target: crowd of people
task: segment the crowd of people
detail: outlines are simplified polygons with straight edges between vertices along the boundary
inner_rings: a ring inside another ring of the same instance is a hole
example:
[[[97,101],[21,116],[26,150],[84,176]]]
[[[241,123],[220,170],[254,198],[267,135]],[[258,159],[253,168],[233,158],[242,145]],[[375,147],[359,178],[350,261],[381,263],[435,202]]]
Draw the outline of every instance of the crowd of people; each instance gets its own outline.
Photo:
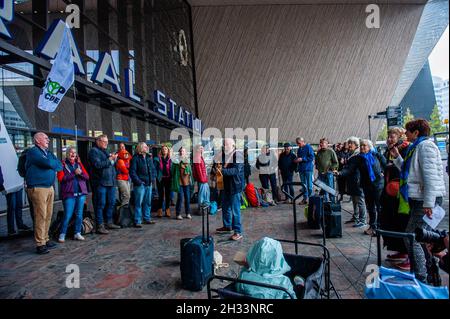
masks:
[[[338,200],[343,200],[344,195],[349,195],[353,206],[353,216],[345,223],[357,228],[364,228],[364,234],[374,236],[377,229],[413,233],[418,229],[431,230],[430,226],[424,221],[424,215],[431,218],[435,205],[441,205],[446,192],[443,164],[441,158],[440,151],[434,142],[428,138],[431,130],[428,122],[422,118],[406,123],[405,128],[395,127],[389,129],[385,152],[376,150],[370,140],[350,137],[343,143],[337,143],[331,148],[326,138],[321,139],[317,152],[299,136],[296,140],[298,147],[295,155],[289,142],[284,145],[284,151],[279,155],[278,166],[283,184],[293,181],[295,173],[299,173],[299,179],[306,187],[301,205],[305,205],[313,194],[313,182],[314,176],[331,188],[335,188],[334,181],[336,177],[339,196]],[[384,238],[384,246],[393,253],[387,254],[387,261],[393,262],[398,269],[409,270],[414,267],[418,280],[426,281],[427,272],[424,245],[414,240],[414,264],[410,265],[409,241],[396,238]],[[275,180],[270,184],[273,191],[278,187],[269,165],[259,167],[260,180],[262,188],[268,188],[268,180]],[[334,197],[324,192],[324,200],[335,201]],[[294,188],[286,186],[285,192],[294,195]],[[263,147],[262,152],[266,158],[270,156],[268,149]],[[286,201],[291,202],[289,196]]]
[[[132,200],[134,211],[134,227],[141,229],[143,224],[156,224],[152,217],[152,192],[156,186],[158,194],[155,208],[157,217],[171,217],[171,204],[174,194],[177,194],[175,210],[177,220],[183,220],[182,211],[184,206],[184,218],[191,219],[191,193],[194,187],[194,182],[198,182],[198,206],[210,200],[210,183],[220,177],[218,185],[224,216],[224,233],[229,228],[233,234],[231,238],[235,240],[241,239],[241,227],[235,207],[240,207],[240,196],[244,183],[244,165],[234,163],[242,154],[235,151],[234,141],[227,139],[224,146],[223,158],[224,162],[218,162],[212,174],[208,176],[203,156],[204,148],[200,145],[195,146],[192,163],[184,147],[179,148],[178,156],[172,156],[172,149],[167,145],[163,145],[158,155],[153,157],[147,144],[142,142],[137,145],[134,155],[130,154],[123,143],[120,143],[118,152],[108,153],[108,138],[105,134],[98,136],[87,157],[87,165],[82,163],[74,147],[67,147],[66,156],[61,162],[49,149],[50,138],[44,133],[38,132],[33,136],[34,146],[24,151],[19,160],[19,172],[22,166],[25,187],[29,201],[37,253],[45,254],[58,245],[50,239],[49,231],[52,220],[55,195],[54,185],[57,178],[60,185],[60,192],[64,210],[58,241],[64,244],[69,224],[73,220],[74,240],[83,241],[82,230],[83,215],[90,187],[92,194],[92,202],[95,215],[96,233],[105,235],[122,227],[114,223],[114,214],[120,207],[129,205]],[[22,222],[22,190],[7,193],[7,213],[8,235],[16,235],[14,220],[20,231],[32,229]],[[0,166],[0,191],[5,192],[2,172]],[[244,162],[241,157],[238,162]]]
[[[34,234],[37,252],[42,255],[57,245],[48,238],[53,211],[55,177],[60,182],[64,216],[59,238],[59,243],[64,243],[69,222],[75,213],[75,239],[82,241],[81,226],[86,199],[91,187],[97,234],[106,234],[121,227],[113,223],[113,214],[117,206],[124,206],[134,202],[134,226],[138,228],[155,223],[151,214],[153,191],[157,188],[156,217],[172,217],[171,206],[173,194],[177,194],[174,219],[183,220],[183,206],[185,219],[192,219],[191,204],[192,192],[197,182],[199,207],[204,202],[216,201],[221,203],[223,226],[217,229],[217,233],[231,233],[230,240],[241,240],[243,231],[241,221],[241,194],[249,180],[251,169],[248,159],[248,149],[243,152],[237,150],[234,139],[224,139],[222,151],[215,155],[212,167],[208,175],[203,154],[203,146],[195,145],[191,158],[182,146],[174,157],[171,148],[164,144],[158,155],[153,157],[146,143],[138,143],[134,154],[130,154],[122,143],[118,152],[108,153],[108,136],[97,136],[94,147],[88,153],[87,168],[80,160],[74,147],[66,149],[66,158],[60,161],[48,149],[50,140],[46,134],[39,132],[34,135],[34,147],[27,149],[24,178],[33,218]],[[322,137],[317,151],[301,137],[296,138],[297,149],[294,153],[291,143],[285,143],[283,151],[279,154],[267,145],[263,146],[254,166],[259,171],[259,180],[263,189],[272,191],[274,198],[280,202],[281,193],[277,184],[278,172],[284,185],[295,180],[295,175],[306,187],[301,205],[306,205],[313,194],[313,181],[315,177],[333,189],[336,178],[339,198],[324,192],[324,198],[329,201],[342,200],[344,195],[348,195],[353,205],[353,216],[347,223],[357,228],[364,228],[364,233],[373,236],[378,229],[402,232],[414,232],[416,228],[430,229],[422,217],[432,215],[434,205],[441,205],[446,190],[440,153],[434,142],[429,139],[430,127],[427,121],[419,119],[406,123],[405,129],[397,127],[388,130],[387,147],[383,153],[375,149],[370,140],[350,137],[343,143],[338,143],[331,147],[327,139]],[[407,270],[414,266],[418,280],[426,279],[425,259],[422,247],[419,242],[414,242],[415,265],[409,265],[407,241],[384,238],[384,244],[392,253],[387,256],[388,261],[397,262],[397,267]],[[14,218],[19,229],[30,229],[22,221],[21,191],[8,194],[8,233],[15,233]],[[291,194],[283,201],[290,204],[294,193],[293,186],[285,186],[284,192]],[[0,167],[0,190],[4,186]]]

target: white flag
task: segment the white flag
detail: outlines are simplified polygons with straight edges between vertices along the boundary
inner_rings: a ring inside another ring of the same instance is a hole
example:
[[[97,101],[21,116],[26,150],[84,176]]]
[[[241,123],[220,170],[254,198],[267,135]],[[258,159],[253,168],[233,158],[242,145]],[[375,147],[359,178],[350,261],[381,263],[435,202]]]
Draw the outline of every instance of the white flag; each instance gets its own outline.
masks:
[[[17,168],[18,160],[15,149],[12,143],[3,121],[2,116],[0,116],[0,167],[1,167],[4,179],[4,186],[7,193],[11,193],[20,190],[23,186],[24,182],[22,177],[18,173]]]
[[[73,84],[74,80],[74,66],[69,37],[70,29],[66,24],[63,34],[58,52],[46,81],[39,99],[38,108],[48,112],[54,112],[58,106],[65,94]]]

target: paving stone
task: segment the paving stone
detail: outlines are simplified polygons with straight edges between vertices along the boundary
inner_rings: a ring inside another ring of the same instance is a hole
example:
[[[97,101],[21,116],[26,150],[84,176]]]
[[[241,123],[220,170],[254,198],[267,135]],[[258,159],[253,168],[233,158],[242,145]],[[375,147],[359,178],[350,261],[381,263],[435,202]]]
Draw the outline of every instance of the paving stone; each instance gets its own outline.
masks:
[[[129,228],[113,231],[108,235],[87,235],[85,242],[68,240],[46,255],[38,256],[35,252],[33,237],[19,237],[12,240],[0,241],[0,298],[127,298],[181,299],[200,298],[207,298],[206,288],[199,292],[191,292],[181,288],[179,255],[181,238],[190,238],[201,234],[201,217],[194,215],[192,220],[179,221],[172,218],[155,219],[158,224],[145,226],[141,229]],[[235,277],[239,274],[241,268],[233,262],[233,257],[237,251],[247,251],[255,241],[265,236],[281,239],[294,239],[292,205],[284,204],[267,208],[252,208],[242,211],[243,240],[235,242],[229,240],[229,235],[215,234],[215,229],[222,226],[221,213],[210,218],[211,233],[215,240],[215,248],[222,254],[224,263],[229,263],[229,267],[219,269],[218,274]],[[357,299],[365,298],[363,292],[366,274],[362,272],[366,263],[376,263],[376,241],[350,225],[343,225],[344,234],[342,238],[327,239],[326,243],[331,255],[331,271],[332,281],[342,298]],[[302,206],[297,207],[298,221],[297,225],[299,240],[322,244],[321,230],[307,229]],[[70,264],[77,264],[80,269],[80,288],[67,288],[65,284],[68,274],[65,267]],[[299,253],[306,256],[321,256],[322,252],[321,248],[299,245]],[[294,253],[294,245],[282,243],[285,252]],[[226,282],[213,282],[219,287],[226,286]],[[350,215],[343,211],[343,221],[349,219]],[[448,284],[448,275],[442,274],[444,283]],[[344,209],[351,210],[350,203],[344,203]],[[448,199],[444,207],[448,212]],[[371,256],[367,262],[370,246]],[[448,213],[445,222],[448,224]]]

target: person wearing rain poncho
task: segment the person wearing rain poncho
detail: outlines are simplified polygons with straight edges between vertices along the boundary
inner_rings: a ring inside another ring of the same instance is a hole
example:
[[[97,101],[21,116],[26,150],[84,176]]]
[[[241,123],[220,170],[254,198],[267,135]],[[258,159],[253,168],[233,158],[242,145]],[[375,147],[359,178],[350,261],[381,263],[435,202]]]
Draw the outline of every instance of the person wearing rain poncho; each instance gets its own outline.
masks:
[[[296,296],[290,279],[284,274],[291,270],[284,257],[281,244],[277,241],[270,238],[264,237],[253,245],[247,253],[247,265],[240,273],[239,279],[278,286],[286,288],[294,298]],[[290,297],[285,291],[246,284],[238,283],[236,287],[237,291],[244,294],[255,298],[268,299],[290,299]]]

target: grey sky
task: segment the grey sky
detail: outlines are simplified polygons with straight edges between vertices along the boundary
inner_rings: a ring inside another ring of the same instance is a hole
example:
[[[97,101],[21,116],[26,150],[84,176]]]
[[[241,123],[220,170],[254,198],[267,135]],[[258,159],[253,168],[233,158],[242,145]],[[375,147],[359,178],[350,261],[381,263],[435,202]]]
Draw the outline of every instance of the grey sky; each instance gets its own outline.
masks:
[[[448,25],[441,38],[433,50],[429,57],[429,61],[432,75],[437,76],[443,79],[449,79],[449,29]]]

